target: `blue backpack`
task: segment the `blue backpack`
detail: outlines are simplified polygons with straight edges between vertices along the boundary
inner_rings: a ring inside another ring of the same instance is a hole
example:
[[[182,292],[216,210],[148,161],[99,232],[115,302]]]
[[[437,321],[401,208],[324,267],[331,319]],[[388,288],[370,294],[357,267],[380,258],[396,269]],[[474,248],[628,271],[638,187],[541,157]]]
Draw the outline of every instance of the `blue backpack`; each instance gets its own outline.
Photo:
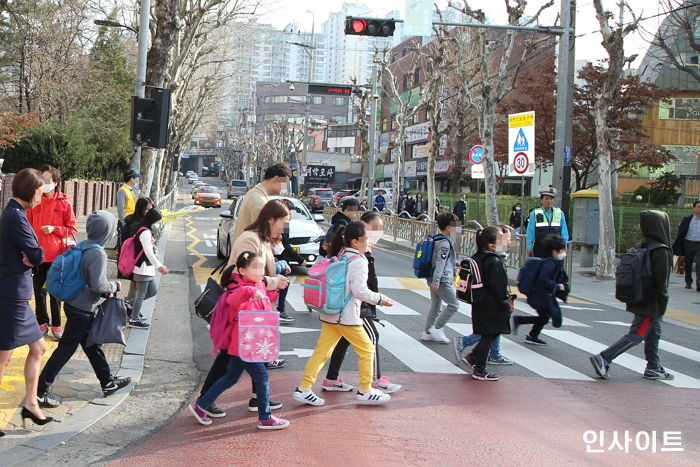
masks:
[[[98,244],[94,244],[84,245],[84,241],[72,247],[56,258],[49,269],[46,281],[46,286],[49,293],[60,301],[65,302],[75,299],[81,292],[87,283],[80,271],[80,265],[83,252],[89,249],[96,248],[103,248]]]
[[[529,296],[532,294],[543,263],[543,259],[538,257],[530,257],[518,272],[517,281],[518,290],[524,295]]]
[[[352,298],[352,293],[346,295],[346,280],[348,264],[361,256],[356,254],[352,255],[344,254],[338,257],[325,258],[313,265],[309,270],[303,285],[304,289],[304,303],[310,308],[326,314],[340,314]]]
[[[435,241],[449,238],[444,235],[440,234],[433,236],[429,236],[416,245],[413,266],[415,276],[419,278],[427,278],[432,277],[434,270],[432,263],[433,250]]]

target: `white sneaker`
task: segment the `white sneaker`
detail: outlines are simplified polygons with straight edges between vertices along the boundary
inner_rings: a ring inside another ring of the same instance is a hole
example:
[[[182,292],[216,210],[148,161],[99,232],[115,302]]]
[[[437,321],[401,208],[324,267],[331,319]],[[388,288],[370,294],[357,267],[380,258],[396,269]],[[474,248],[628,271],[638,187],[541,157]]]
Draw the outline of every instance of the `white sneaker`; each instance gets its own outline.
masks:
[[[387,402],[391,399],[391,396],[377,389],[373,389],[363,394],[358,392],[356,398],[358,404],[373,405],[378,405],[383,404]]]
[[[445,328],[439,328],[432,327],[430,330],[430,335],[432,336],[433,340],[444,344],[448,344],[450,343],[450,339],[446,336],[444,329]]]
[[[310,405],[321,406],[325,404],[325,400],[319,397],[312,391],[303,392],[296,388],[292,395],[292,398],[297,401],[302,403]]]
[[[423,332],[421,336],[421,340],[426,341],[433,341],[435,340],[432,335],[428,332]]]

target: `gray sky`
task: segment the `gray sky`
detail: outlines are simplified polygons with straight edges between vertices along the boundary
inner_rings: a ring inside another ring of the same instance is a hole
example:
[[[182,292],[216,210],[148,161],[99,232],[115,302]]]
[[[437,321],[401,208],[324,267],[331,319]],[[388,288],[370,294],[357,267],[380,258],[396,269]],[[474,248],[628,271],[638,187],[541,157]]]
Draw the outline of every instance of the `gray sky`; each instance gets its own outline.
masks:
[[[312,15],[307,10],[312,11],[315,19],[316,31],[320,30],[321,25],[328,17],[329,13],[340,10],[344,0],[269,0],[265,8],[259,11],[264,14],[259,18],[259,22],[270,23],[280,28],[291,22],[296,22],[302,31],[311,31]],[[597,60],[605,56],[605,52],[600,44],[601,40],[592,0],[579,0],[577,5],[576,46],[576,58]],[[506,19],[504,1],[471,0],[471,4],[483,8],[493,24],[504,24]],[[648,38],[649,34],[635,33],[626,38],[626,55],[638,54],[639,56],[632,66],[637,66],[643,57],[648,45],[644,38]],[[632,4],[636,15],[643,17],[653,16],[662,11],[659,6],[659,0],[629,0],[628,3]],[[403,12],[405,0],[382,0],[376,1],[358,0],[351,3],[378,5],[375,12],[379,17],[396,8]],[[559,10],[559,1],[555,0],[555,5],[542,15],[540,24],[548,25],[553,23]],[[663,17],[656,17],[643,22],[643,29],[654,32]],[[533,14],[545,0],[529,0],[527,13]],[[617,15],[617,0],[603,0],[603,4]],[[447,0],[437,0],[437,4],[443,7],[447,5]],[[633,18],[626,12],[625,22]]]

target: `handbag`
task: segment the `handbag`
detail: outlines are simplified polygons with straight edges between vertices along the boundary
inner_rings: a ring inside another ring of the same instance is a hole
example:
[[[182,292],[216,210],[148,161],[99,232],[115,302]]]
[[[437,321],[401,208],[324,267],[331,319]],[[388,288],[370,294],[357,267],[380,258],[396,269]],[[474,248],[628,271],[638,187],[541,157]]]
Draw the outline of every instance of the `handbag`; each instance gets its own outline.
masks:
[[[238,324],[238,349],[240,359],[246,362],[258,363],[263,362],[270,362],[278,358],[280,349],[279,326],[279,313],[271,310],[270,298],[266,297],[262,300],[250,300],[242,306],[237,318]]]
[[[678,256],[675,263],[674,268],[674,272],[677,274],[684,274],[685,270],[684,257],[680,256]]]
[[[119,298],[114,297],[104,300],[98,307],[87,337],[85,346],[88,347],[98,344],[116,343],[126,346],[126,340],[123,332],[127,322],[128,309],[125,300]]]
[[[223,288],[213,277],[209,277],[203,291],[194,302],[195,312],[197,316],[204,319],[208,324],[217,302],[224,292]],[[213,276],[216,272],[224,267],[227,261],[223,261],[218,267],[214,269],[210,275]]]

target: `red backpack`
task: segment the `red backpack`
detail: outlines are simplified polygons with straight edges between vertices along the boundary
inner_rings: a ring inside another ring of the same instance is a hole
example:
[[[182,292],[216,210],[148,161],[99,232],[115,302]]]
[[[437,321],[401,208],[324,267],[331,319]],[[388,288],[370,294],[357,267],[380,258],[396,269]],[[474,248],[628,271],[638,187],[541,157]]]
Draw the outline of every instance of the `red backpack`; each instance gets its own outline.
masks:
[[[144,254],[143,248],[137,256],[136,254],[136,247],[140,233],[147,229],[147,227],[141,227],[133,236],[127,239],[122,243],[119,255],[118,268],[121,273],[128,276],[128,275],[132,274],[135,267],[138,262]]]

